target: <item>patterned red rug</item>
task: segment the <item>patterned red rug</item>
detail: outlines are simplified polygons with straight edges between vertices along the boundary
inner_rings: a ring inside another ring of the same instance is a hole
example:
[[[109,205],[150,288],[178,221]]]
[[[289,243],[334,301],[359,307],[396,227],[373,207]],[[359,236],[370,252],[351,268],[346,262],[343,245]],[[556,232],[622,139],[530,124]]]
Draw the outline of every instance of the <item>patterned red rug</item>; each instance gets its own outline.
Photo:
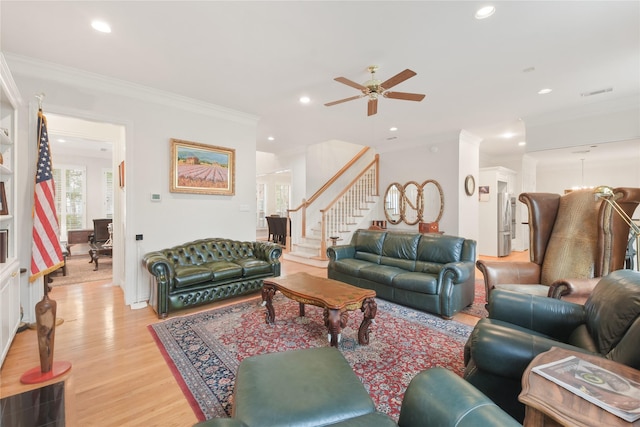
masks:
[[[327,331],[323,323],[322,309],[312,306],[306,306],[306,318],[299,317],[298,303],[277,294],[274,300],[276,323],[272,325],[265,324],[265,309],[259,305],[259,299],[222,308],[170,319],[148,327],[199,420],[230,416],[235,375],[240,360],[253,355],[304,348],[327,346]],[[348,324],[343,330],[340,349],[371,395],[378,409],[397,419],[404,392],[410,381],[419,372],[432,366],[443,366],[461,376],[463,369],[463,347],[472,328],[453,320],[447,321],[435,316],[377,299],[378,309],[375,323],[371,326],[370,345],[362,346],[357,343],[357,331],[362,318],[361,311],[350,312]]]

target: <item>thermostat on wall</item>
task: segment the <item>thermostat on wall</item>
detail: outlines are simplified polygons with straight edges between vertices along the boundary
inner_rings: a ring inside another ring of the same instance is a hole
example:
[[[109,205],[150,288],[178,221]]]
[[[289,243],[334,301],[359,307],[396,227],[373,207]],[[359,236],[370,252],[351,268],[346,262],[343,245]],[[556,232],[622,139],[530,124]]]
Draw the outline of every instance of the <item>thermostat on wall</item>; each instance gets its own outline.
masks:
[[[162,199],[161,198],[160,194],[154,193],[152,193],[151,196],[151,201],[158,202]]]

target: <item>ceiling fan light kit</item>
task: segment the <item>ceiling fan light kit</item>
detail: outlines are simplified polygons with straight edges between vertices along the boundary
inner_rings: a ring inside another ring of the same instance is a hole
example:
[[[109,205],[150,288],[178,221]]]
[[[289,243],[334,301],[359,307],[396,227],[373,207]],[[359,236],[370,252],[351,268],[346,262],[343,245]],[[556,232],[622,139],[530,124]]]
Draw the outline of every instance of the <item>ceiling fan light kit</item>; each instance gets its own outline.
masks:
[[[387,98],[420,102],[426,96],[423,94],[400,92],[390,92],[389,89],[416,75],[414,71],[406,69],[387,80],[381,83],[375,76],[378,67],[373,65],[367,68],[372,77],[362,85],[344,77],[338,77],[333,80],[362,91],[361,95],[354,96],[331,102],[325,104],[325,106],[331,106],[368,96],[368,116],[375,115],[377,111],[378,100],[380,96]]]

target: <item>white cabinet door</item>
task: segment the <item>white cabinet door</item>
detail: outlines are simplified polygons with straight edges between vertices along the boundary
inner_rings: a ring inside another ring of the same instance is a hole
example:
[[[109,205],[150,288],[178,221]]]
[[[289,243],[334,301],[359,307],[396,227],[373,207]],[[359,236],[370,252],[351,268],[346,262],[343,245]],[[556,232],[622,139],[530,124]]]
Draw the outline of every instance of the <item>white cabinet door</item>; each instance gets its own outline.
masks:
[[[0,264],[0,362],[0,367],[3,363],[16,332],[20,322],[20,290],[19,261],[14,258],[6,263]]]

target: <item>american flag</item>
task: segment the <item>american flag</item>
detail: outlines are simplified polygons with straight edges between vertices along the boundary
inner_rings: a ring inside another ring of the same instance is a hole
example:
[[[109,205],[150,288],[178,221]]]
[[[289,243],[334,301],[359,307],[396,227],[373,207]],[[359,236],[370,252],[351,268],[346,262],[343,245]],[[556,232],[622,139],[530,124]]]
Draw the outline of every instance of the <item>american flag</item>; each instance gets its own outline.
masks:
[[[51,157],[45,117],[41,110],[38,113],[38,159],[36,167],[35,188],[33,215],[33,238],[30,282],[63,266],[63,258],[59,238],[59,227],[55,205],[55,188],[53,179]]]

